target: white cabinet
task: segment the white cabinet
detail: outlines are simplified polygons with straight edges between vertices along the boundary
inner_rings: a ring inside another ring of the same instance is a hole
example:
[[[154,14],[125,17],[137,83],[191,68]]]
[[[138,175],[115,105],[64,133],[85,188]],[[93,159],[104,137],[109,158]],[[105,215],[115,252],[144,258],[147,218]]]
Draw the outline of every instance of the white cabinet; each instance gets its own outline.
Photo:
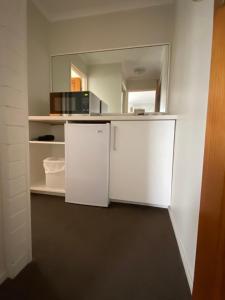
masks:
[[[111,139],[110,162],[110,199],[114,200],[130,202],[140,204],[153,205],[161,207],[168,207],[170,204],[172,175],[173,153],[175,120],[160,120],[158,121],[115,121],[111,122]]]
[[[66,202],[85,203],[84,198],[89,199],[86,204],[108,206],[108,193],[111,200],[164,207],[170,205],[174,140],[175,116],[161,116],[161,120],[158,115],[149,117],[145,116],[104,117],[84,117],[83,124],[66,123],[66,136],[64,140],[64,123],[73,121],[72,119],[66,120],[61,117],[38,117],[32,117],[30,125],[30,152],[31,188],[32,192],[66,196]],[[43,159],[50,156],[64,157],[65,154],[66,168],[65,172],[66,182],[65,190],[47,187],[45,183],[45,175],[43,165]],[[55,137],[55,141],[47,142],[34,140],[39,136],[52,133]],[[110,141],[110,124],[87,124],[91,121],[98,122],[111,122],[111,144]],[[79,122],[81,117],[74,117],[74,121]]]
[[[109,124],[66,124],[65,133],[65,159],[66,163],[65,168],[66,198],[66,202],[73,203],[99,206],[108,207],[109,199],[108,187],[109,185],[109,154],[110,134],[109,130],[110,126]]]

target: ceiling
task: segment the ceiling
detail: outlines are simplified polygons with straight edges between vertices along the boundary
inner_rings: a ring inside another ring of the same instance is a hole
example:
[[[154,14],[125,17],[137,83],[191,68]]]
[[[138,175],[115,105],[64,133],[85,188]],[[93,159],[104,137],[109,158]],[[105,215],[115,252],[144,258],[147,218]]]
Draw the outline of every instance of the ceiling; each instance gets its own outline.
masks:
[[[39,9],[45,16],[49,21],[56,21],[77,18],[87,16],[96,15],[127,10],[155,6],[170,4],[174,2],[174,0],[32,0]]]
[[[160,79],[161,69],[162,64],[163,50],[168,46],[164,46],[146,47],[110,51],[98,52],[87,53],[81,54],[77,54],[87,66],[103,64],[120,64],[121,66],[123,77],[126,80],[131,80],[156,79]],[[144,70],[144,72],[134,72],[138,69]]]

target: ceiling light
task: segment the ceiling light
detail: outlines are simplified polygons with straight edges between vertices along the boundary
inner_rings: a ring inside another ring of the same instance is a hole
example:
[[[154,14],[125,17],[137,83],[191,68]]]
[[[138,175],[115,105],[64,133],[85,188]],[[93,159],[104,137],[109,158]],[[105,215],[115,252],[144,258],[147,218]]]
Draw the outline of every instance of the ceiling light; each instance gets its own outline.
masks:
[[[138,75],[141,75],[145,73],[146,71],[146,69],[142,67],[138,67],[134,69],[134,73]]]

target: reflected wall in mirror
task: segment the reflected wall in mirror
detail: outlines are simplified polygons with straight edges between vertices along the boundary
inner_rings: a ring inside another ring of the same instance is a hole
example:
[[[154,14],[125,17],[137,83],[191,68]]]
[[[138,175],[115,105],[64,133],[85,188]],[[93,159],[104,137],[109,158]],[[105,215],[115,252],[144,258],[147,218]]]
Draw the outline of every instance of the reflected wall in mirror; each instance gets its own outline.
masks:
[[[169,63],[169,45],[164,45],[160,46],[142,47],[125,49],[94,52],[55,56],[52,57],[52,92],[83,91],[91,91],[108,105],[108,113],[133,113],[135,109],[144,109],[146,113],[157,112],[166,112],[167,108],[167,104]]]

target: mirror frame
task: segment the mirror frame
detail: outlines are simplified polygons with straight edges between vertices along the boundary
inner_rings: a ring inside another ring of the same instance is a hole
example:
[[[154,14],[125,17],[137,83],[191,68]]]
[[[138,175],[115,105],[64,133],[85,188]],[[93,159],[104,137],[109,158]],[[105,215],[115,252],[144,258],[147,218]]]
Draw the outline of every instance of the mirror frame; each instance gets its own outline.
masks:
[[[90,53],[103,52],[113,51],[122,50],[133,49],[146,48],[164,46],[168,46],[168,61],[167,80],[168,80],[167,84],[166,103],[166,108],[164,113],[168,113],[169,94],[170,86],[170,82],[171,62],[171,43],[167,43],[152,44],[148,44],[135,46],[129,46],[113,48],[109,48],[93,50],[79,51],[71,53],[67,53],[53,54],[50,55],[50,92],[53,92],[53,77],[52,62],[52,58],[57,56],[74,55]]]

